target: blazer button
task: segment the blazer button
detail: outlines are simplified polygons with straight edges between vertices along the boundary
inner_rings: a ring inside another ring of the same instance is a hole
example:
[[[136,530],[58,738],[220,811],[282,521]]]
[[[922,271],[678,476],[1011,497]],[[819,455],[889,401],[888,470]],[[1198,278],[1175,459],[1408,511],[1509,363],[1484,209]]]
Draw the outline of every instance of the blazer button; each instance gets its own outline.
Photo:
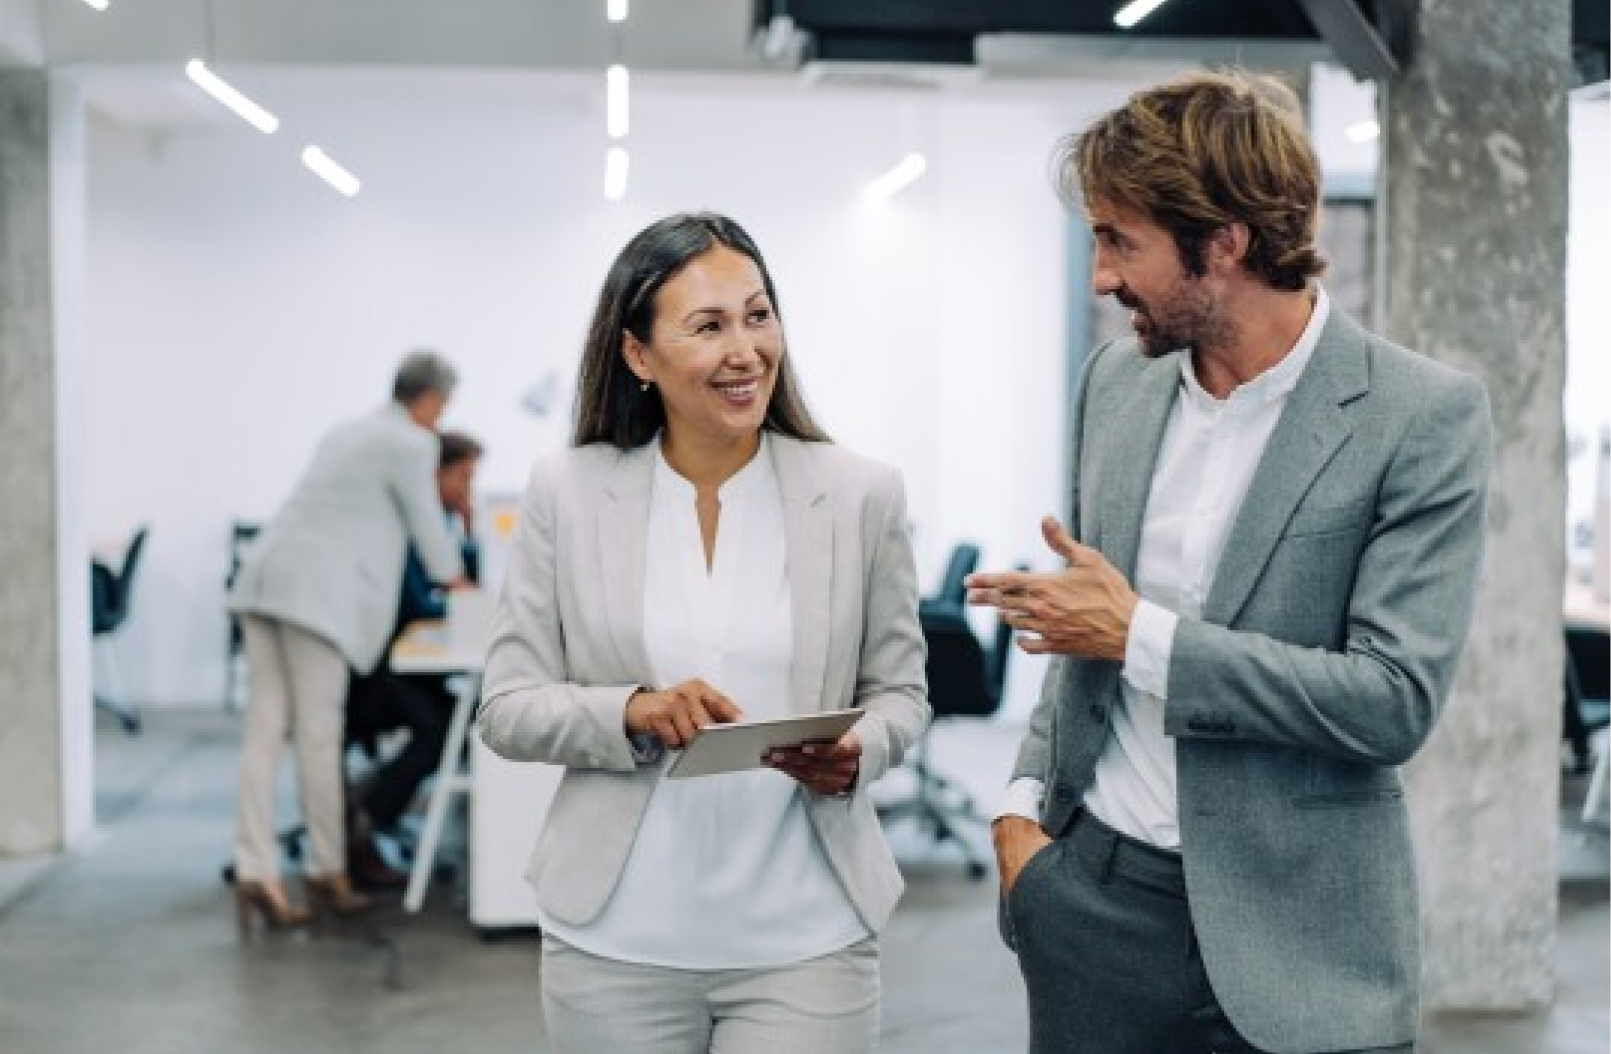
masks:
[[[1100,704],[1092,704],[1089,709],[1092,719],[1098,723],[1105,723],[1106,715],[1106,708]]]
[[[1074,793],[1072,789],[1065,785],[1059,785],[1054,788],[1053,795],[1054,800],[1060,803],[1066,803],[1074,799]]]

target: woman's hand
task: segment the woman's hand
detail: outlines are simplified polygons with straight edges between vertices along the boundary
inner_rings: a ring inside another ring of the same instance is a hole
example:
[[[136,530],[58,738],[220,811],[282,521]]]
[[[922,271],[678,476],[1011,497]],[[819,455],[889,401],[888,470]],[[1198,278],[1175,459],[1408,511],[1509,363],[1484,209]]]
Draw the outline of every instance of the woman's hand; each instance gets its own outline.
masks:
[[[769,751],[763,759],[767,765],[793,778],[815,794],[826,796],[845,794],[854,788],[859,772],[862,744],[857,732],[851,728],[836,742],[809,742],[796,747],[780,748]]]
[[[670,689],[656,690],[639,689],[628,701],[624,716],[624,724],[629,735],[653,735],[668,749],[679,749],[687,745],[698,729],[706,725],[731,723],[742,719],[743,713],[736,704],[701,680],[692,679]]]

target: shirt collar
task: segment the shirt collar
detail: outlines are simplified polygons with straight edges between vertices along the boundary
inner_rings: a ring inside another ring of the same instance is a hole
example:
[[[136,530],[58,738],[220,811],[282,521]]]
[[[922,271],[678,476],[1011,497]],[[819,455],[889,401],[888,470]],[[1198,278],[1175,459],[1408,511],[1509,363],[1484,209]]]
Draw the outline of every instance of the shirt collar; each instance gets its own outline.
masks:
[[[1195,374],[1191,354],[1182,355],[1180,368],[1186,395],[1200,408],[1215,409],[1233,405],[1259,405],[1282,399],[1295,388],[1315,350],[1321,333],[1329,316],[1329,297],[1322,285],[1316,282],[1313,286],[1315,296],[1310,318],[1292,349],[1275,365],[1251,380],[1237,387],[1223,400],[1216,399],[1201,386]]]
[[[718,498],[724,502],[745,495],[774,478],[768,431],[762,430],[757,451],[750,461],[718,488]],[[697,491],[693,484],[670,466],[663,453],[663,430],[655,439],[654,487],[656,492],[690,501],[696,497]]]

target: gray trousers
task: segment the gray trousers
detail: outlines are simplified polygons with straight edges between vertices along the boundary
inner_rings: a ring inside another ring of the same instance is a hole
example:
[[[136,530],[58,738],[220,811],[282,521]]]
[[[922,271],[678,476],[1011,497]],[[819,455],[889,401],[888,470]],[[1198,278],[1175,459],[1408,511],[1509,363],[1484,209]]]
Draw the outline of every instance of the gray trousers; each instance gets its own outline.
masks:
[[[830,955],[787,966],[758,969],[692,970],[629,963],[595,956],[544,935],[541,956],[542,1005],[549,1038],[559,1054],[868,1054],[876,1048],[879,1023],[879,959],[876,938],[866,939]]]
[[[1123,836],[1082,810],[1069,831],[1031,858],[1001,906],[1002,936],[1017,953],[1029,996],[1030,1054],[1266,1054],[1243,1038],[1224,1014],[1209,983],[1191,920],[1182,865],[1179,855]],[[1411,1044],[1352,1054],[1412,1054]]]

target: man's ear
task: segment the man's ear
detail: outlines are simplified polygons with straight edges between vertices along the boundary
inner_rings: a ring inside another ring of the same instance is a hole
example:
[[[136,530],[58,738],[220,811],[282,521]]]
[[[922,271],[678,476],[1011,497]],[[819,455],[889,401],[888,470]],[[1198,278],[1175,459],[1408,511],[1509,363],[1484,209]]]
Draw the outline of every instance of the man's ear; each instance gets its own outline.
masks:
[[[1251,246],[1251,231],[1245,223],[1238,221],[1233,221],[1217,229],[1209,239],[1207,245],[1210,262],[1223,264],[1231,268],[1241,267],[1246,258]]]

